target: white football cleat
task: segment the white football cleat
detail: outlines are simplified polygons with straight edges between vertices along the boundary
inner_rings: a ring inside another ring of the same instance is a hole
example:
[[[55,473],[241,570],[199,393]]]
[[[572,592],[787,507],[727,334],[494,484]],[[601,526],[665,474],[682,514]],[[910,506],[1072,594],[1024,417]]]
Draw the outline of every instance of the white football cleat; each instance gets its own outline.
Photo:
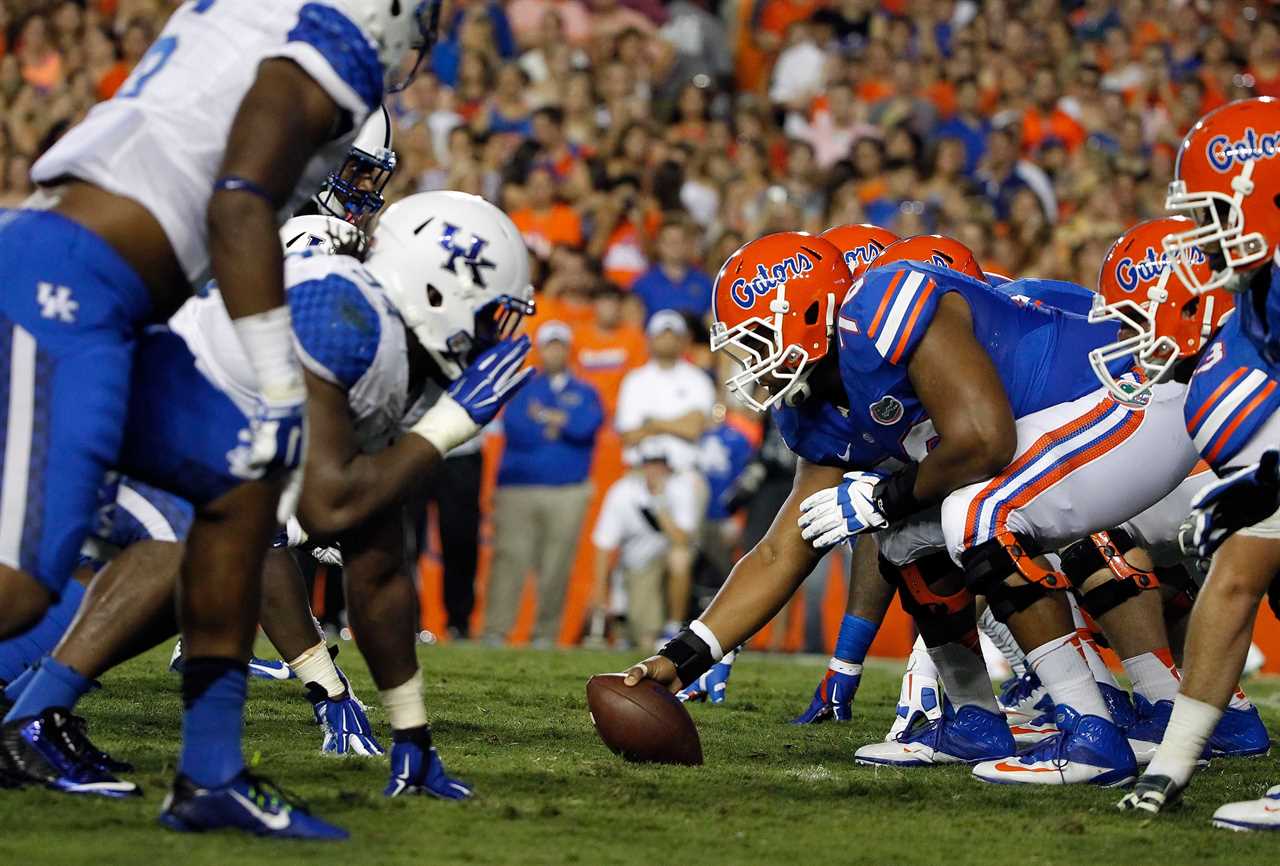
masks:
[[[938,719],[926,721],[923,716],[916,715],[917,722],[892,741],[867,744],[856,751],[855,760],[860,764],[901,766],[908,767],[940,764],[973,763],[1013,754],[1015,747],[1003,717],[977,706],[967,705],[955,710],[946,702]]]
[[[1002,684],[998,702],[1011,725],[1029,722],[1046,713],[1052,714],[1053,701],[1049,696],[1047,690],[1033,670],[1028,669],[1024,674],[1011,678]]]
[[[974,767],[973,774],[982,781],[1001,784],[1037,784],[1058,785],[1087,783],[1105,787],[1125,785],[1137,776],[1135,759],[1124,733],[1115,723],[1101,717],[1090,715],[1082,716],[1069,706],[1057,705],[1055,719],[1059,733],[1044,740],[1027,752],[1014,757],[984,762]]]
[[[1273,831],[1280,830],[1280,784],[1271,787],[1260,799],[1230,803],[1221,806],[1212,816],[1212,826],[1235,831]]]

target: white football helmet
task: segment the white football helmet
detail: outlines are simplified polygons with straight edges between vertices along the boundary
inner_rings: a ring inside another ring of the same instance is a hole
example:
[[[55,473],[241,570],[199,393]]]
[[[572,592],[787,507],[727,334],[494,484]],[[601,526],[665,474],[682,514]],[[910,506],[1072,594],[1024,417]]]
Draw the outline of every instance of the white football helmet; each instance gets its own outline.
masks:
[[[292,218],[285,222],[279,233],[285,254],[315,248],[327,255],[334,254],[338,248],[349,246],[360,238],[361,232],[356,226],[343,220],[323,215],[305,215]]]
[[[363,124],[344,160],[337,170],[329,174],[322,189],[315,197],[316,204],[322,213],[362,226],[385,205],[383,192],[396,170],[397,156],[393,149],[393,129],[387,109],[380,105]]]
[[[388,79],[388,86],[393,90],[402,89],[416,72],[435,41],[443,0],[327,0],[342,11],[377,45],[379,59]],[[404,57],[412,50],[418,51],[418,57],[407,80],[393,86],[390,79],[398,77]]]
[[[474,355],[513,333],[523,317],[534,312],[527,248],[514,224],[500,209],[479,196],[453,191],[433,191],[405,197],[385,210],[373,235],[366,266],[383,287],[404,320],[449,378],[457,378]]]

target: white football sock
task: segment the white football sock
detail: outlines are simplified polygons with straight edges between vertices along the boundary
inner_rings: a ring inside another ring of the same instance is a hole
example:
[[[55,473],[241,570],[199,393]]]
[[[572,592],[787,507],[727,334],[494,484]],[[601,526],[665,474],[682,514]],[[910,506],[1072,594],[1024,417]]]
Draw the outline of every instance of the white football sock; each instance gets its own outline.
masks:
[[[297,658],[287,662],[289,667],[303,684],[316,683],[324,688],[330,698],[339,698],[345,690],[327,646],[326,642],[322,641],[308,649]]]
[[[1005,658],[1015,673],[1021,676],[1027,671],[1026,657],[1019,646],[1006,625],[997,620],[989,608],[985,608],[978,620],[978,626],[986,637],[992,642]]]
[[[992,689],[984,661],[978,652],[961,644],[952,642],[936,647],[928,648],[927,653],[938,673],[947,696],[957,708],[964,705],[975,705],[997,714],[1001,713]],[[909,669],[909,674],[917,674]]]
[[[1074,597],[1068,593],[1068,599],[1081,649],[1096,682],[1108,685],[1120,689],[1119,684],[1101,656],[1092,632],[1085,619]]]
[[[380,691],[379,696],[393,730],[404,730],[421,727],[427,723],[423,694],[421,673],[419,669],[404,683],[390,689]]]
[[[907,661],[906,672],[911,673],[919,677],[937,680],[940,678],[938,670],[930,656],[928,648],[921,637],[917,637]]]
[[[1151,652],[1146,652],[1132,658],[1122,660],[1123,667],[1133,686],[1134,693],[1141,695],[1153,704],[1161,700],[1172,700],[1177,696],[1180,685],[1180,679],[1168,648]]]
[[[1200,759],[1206,743],[1220,719],[1222,711],[1208,704],[1179,694],[1175,699],[1173,710],[1162,741],[1153,760],[1146,771],[1146,775],[1162,775],[1171,778],[1180,786],[1185,786],[1194,772],[1196,763]]]
[[[1230,699],[1228,707],[1234,710],[1248,710],[1255,706],[1239,686]]]
[[[1098,716],[1111,721],[1111,716],[1098,688],[1078,637],[1074,632],[1051,640],[1027,653],[1027,660],[1049,692],[1055,704],[1068,706],[1082,714]]]

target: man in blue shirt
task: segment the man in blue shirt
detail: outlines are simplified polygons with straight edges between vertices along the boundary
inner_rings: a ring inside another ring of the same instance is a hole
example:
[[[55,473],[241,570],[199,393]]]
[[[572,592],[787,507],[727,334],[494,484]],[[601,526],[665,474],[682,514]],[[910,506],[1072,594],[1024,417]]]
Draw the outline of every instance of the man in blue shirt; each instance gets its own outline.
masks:
[[[646,320],[659,310],[670,309],[701,319],[710,311],[712,284],[710,276],[694,265],[690,239],[694,236],[689,226],[682,220],[672,220],[665,223],[659,231],[655,247],[656,263],[633,283],[632,291],[645,304]]]
[[[494,558],[489,580],[484,632],[486,642],[502,643],[510,632],[518,612],[526,575],[533,569],[537,579],[537,616],[532,638],[534,646],[552,646],[557,639],[568,580],[591,490],[588,478],[597,432],[603,421],[602,403],[593,387],[567,372],[571,332],[565,323],[552,320],[541,325],[535,337],[541,361],[540,371],[508,406],[503,419],[506,444],[499,470],[494,512]]]

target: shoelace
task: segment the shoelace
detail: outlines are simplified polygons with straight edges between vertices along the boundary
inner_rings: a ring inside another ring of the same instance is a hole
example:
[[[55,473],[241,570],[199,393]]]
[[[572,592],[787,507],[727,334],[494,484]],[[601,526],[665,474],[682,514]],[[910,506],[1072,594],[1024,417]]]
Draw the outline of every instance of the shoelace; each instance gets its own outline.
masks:
[[[243,773],[250,797],[262,808],[278,810],[282,808],[304,814],[310,814],[310,808],[305,800],[267,777],[255,774],[246,769]]]
[[[1037,686],[1032,685],[1033,674],[1030,672],[1010,679],[1003,684],[1000,699],[1001,706],[1012,707],[1016,706],[1031,695]]]

